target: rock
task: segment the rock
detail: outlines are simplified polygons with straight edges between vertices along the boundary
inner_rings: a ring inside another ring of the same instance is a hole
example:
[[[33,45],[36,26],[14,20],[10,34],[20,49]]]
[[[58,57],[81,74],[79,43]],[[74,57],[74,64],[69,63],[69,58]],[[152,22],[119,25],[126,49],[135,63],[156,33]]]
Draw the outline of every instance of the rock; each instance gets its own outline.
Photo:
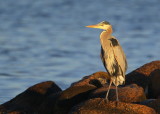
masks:
[[[132,104],[128,102],[141,102],[146,99],[143,88],[147,90],[152,94],[148,93],[148,96],[153,97],[160,97],[159,88],[160,61],[155,61],[145,65],[130,73],[126,77],[126,82],[125,86],[118,86],[119,100],[122,102],[118,102],[118,106],[116,108],[116,101],[115,86],[111,86],[111,89],[109,94],[109,98],[110,102],[108,103],[104,102],[104,99],[98,98],[96,97],[100,97],[104,98],[108,89],[108,81],[111,79],[107,72],[97,72],[91,75],[85,77],[81,80],[72,84],[69,88],[63,91],[52,81],[43,82],[35,85],[31,87],[11,100],[1,105],[0,106],[0,113],[15,114],[33,113],[44,114],[65,114],[69,113],[74,114],[81,113],[85,114],[92,113],[96,114],[99,113],[105,114],[116,113],[129,113],[133,114],[136,113],[146,114],[150,113],[154,114],[155,112],[151,107],[153,107],[158,113],[160,108],[155,108],[155,106],[159,106],[159,101],[152,105],[149,102],[146,106],[138,104]],[[135,82],[137,84],[131,84]],[[145,88],[148,87],[148,89]]]
[[[142,88],[146,91],[148,91],[147,89],[150,82],[149,81],[149,76],[150,76],[152,72],[157,71],[155,70],[160,69],[160,61],[154,61],[149,63],[148,63],[135,70],[130,73],[126,75],[126,80],[125,85],[134,84],[134,83],[138,85],[139,86],[144,87]]]
[[[87,76],[80,81],[76,83],[72,84],[72,86],[67,89],[63,91],[59,90],[61,88],[58,88],[58,91],[50,91],[51,89],[56,90],[56,88],[50,88],[50,86],[46,86],[46,83],[50,83],[49,82],[38,84],[32,87],[31,87],[24,92],[19,95],[15,98],[8,102],[2,105],[0,109],[1,111],[3,110],[4,112],[10,110],[10,112],[17,111],[21,112],[22,111],[26,112],[27,113],[37,113],[41,114],[48,113],[55,113],[65,114],[75,105],[79,103],[88,99],[88,95],[89,95],[91,91],[95,90],[97,87],[101,87],[103,85],[102,84],[106,83],[106,79],[108,79],[109,78],[106,72],[98,72],[88,76]]]
[[[51,94],[52,94],[62,91],[55,83],[51,81],[46,81],[48,82],[43,82],[35,85],[29,88],[28,89],[11,100],[5,103],[0,106],[0,112],[7,112],[7,114],[10,113],[8,114],[13,114],[15,112],[16,112],[15,114],[22,113],[20,112],[31,113],[36,113],[40,105],[45,101],[46,97],[50,95]]]
[[[91,91],[95,90],[96,87],[92,86],[84,85],[82,86],[72,86],[69,88],[63,91],[60,95],[58,99],[56,104],[55,104],[53,112],[55,113],[53,114],[67,114],[72,107],[77,104],[88,99],[88,95],[89,95]]]
[[[50,96],[47,96],[43,103],[40,105],[39,104],[39,108],[37,110],[37,114],[56,114],[55,111],[56,113],[56,108],[57,102],[59,97],[62,92],[57,92],[57,93],[49,95]]]
[[[160,69],[158,69],[154,71],[150,74],[149,80],[148,91],[148,98],[152,98],[157,99],[160,95]]]
[[[85,85],[97,87],[102,87],[104,83],[105,85],[108,79],[109,81],[110,79],[110,78],[107,72],[105,72],[99,71],[101,72],[97,72],[91,75],[87,76],[86,76],[81,80],[72,84],[71,86],[81,86]]]
[[[119,101],[124,102],[140,102],[146,99],[146,97],[142,87],[140,87],[135,84],[130,84],[132,85],[128,85],[124,87],[118,87],[118,93]],[[108,90],[108,86],[104,86],[106,87],[99,88],[92,92],[90,96],[92,97],[90,98],[96,98],[98,97],[105,98],[106,94]],[[109,93],[108,99],[112,101],[115,101],[116,99],[116,92],[115,88],[116,90],[115,86],[112,85]]]
[[[157,99],[146,99],[146,100],[139,102],[136,103],[138,104],[145,105],[156,100]]]
[[[26,114],[26,112],[12,111],[14,112],[8,112],[10,113],[6,112],[8,113],[2,113],[3,114]],[[1,113],[0,113],[0,114],[1,114]]]
[[[87,101],[83,102],[72,108],[69,114],[156,114],[156,112],[151,108],[143,105],[127,103],[122,102],[118,102],[118,105],[116,101],[105,102],[103,99],[99,98],[94,98],[96,99],[91,99]]]
[[[104,84],[105,84],[107,79],[109,79],[109,77],[107,73],[105,72],[97,72],[91,75],[87,76],[86,76],[81,80],[72,84],[69,88],[63,91],[60,95],[57,101],[57,102],[54,107],[54,113],[57,114],[64,114],[68,113],[69,110],[75,105],[79,103],[88,99],[88,95],[94,90],[98,87],[102,87],[103,85]]]
[[[145,105],[154,109],[155,109],[155,111],[159,114],[160,114],[160,99],[153,99],[155,100],[151,99],[147,99],[149,100],[146,100],[140,103],[141,104]]]

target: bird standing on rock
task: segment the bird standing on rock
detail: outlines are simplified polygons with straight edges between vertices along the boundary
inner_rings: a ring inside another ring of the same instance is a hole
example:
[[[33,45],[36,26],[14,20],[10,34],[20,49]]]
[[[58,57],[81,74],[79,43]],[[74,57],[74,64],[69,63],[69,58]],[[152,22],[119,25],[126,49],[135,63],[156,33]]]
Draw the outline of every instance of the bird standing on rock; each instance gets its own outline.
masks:
[[[125,54],[117,39],[113,36],[112,35],[112,27],[109,22],[103,21],[95,25],[90,25],[85,27],[94,28],[104,29],[100,35],[101,51],[101,59],[106,70],[108,71],[109,75],[111,78],[108,90],[106,95],[106,99],[108,102],[108,96],[111,84],[113,83],[116,87],[116,101],[119,101],[118,96],[118,90],[117,86],[120,85],[124,84],[125,80],[125,75],[127,68],[127,62]]]

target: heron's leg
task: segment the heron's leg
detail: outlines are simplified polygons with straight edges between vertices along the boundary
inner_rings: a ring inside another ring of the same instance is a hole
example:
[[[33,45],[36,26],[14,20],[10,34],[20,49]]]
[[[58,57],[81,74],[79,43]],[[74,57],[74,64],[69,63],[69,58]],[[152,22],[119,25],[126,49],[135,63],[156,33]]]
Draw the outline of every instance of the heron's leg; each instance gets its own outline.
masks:
[[[119,101],[118,96],[118,89],[116,84],[116,101]]]
[[[108,99],[108,96],[111,84],[112,84],[112,80],[110,80],[110,82],[108,90],[106,95],[105,100],[106,102],[110,101]],[[99,106],[100,105],[103,100],[99,102]]]
[[[107,101],[108,103],[108,97],[110,89],[112,82],[112,80],[110,80],[110,82],[108,90],[105,98]]]
[[[119,102],[118,93],[118,88],[116,84],[116,105],[117,107]]]

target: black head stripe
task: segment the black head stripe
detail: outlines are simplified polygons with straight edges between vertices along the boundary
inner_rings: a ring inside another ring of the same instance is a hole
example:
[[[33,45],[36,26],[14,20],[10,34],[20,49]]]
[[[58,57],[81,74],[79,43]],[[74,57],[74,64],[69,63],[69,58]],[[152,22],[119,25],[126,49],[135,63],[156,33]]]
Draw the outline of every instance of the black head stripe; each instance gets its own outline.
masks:
[[[100,25],[110,25],[110,23],[106,21],[103,21],[98,24]]]

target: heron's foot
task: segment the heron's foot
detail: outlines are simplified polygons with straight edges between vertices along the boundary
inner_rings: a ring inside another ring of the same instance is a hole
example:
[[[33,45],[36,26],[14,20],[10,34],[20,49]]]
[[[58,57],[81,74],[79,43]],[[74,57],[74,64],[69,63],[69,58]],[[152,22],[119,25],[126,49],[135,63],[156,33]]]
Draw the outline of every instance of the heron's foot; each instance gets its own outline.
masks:
[[[105,103],[109,103],[109,102],[108,98],[105,98]]]
[[[120,102],[116,100],[116,107],[118,107],[119,103]]]
[[[99,105],[102,103],[103,99],[101,100],[100,101],[98,104]]]
[[[109,101],[108,99],[103,99],[99,102],[98,106],[99,105],[104,101],[106,103],[110,102]]]

